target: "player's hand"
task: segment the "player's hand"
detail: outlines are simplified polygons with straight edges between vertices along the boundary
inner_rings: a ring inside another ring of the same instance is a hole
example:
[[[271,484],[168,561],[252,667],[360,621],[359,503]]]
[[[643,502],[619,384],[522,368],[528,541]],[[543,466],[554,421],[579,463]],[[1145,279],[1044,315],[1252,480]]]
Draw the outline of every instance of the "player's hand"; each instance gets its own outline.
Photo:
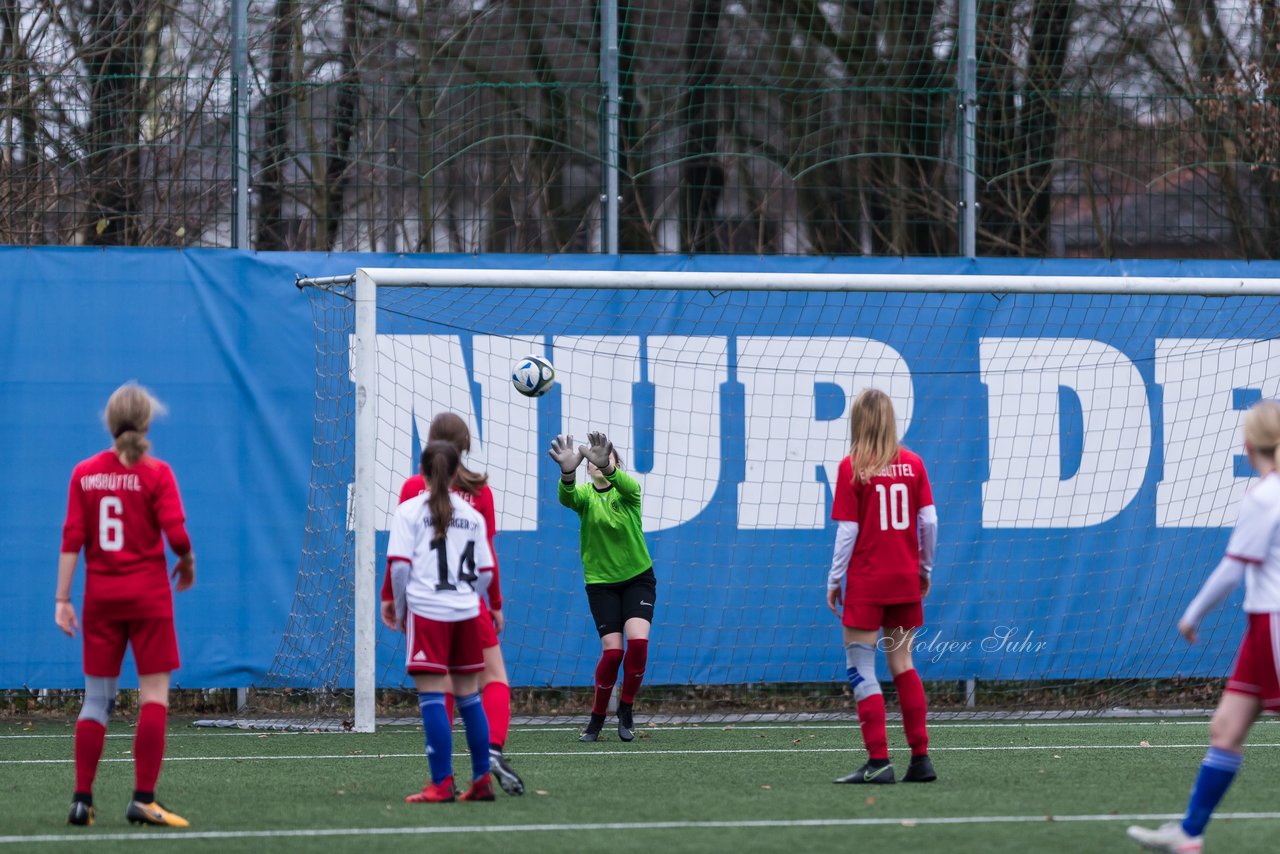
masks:
[[[920,582],[921,597],[923,598],[927,596],[931,588],[931,576],[922,572],[919,574]]]
[[[195,565],[193,552],[189,552],[180,558],[175,565],[172,576],[175,580],[175,589],[180,592],[190,589],[193,585],[195,580]]]
[[[69,636],[74,637],[76,632],[79,628],[79,624],[74,606],[70,601],[57,601],[55,609],[55,621],[58,627]]]
[[[830,610],[838,617],[842,617],[842,592],[840,587],[829,588],[827,592],[827,603]]]
[[[589,446],[579,446],[578,452],[605,474],[611,474],[613,469],[612,458],[613,447],[611,443],[603,432],[590,432],[588,436]]]
[[[559,464],[563,475],[570,475],[574,473],[583,460],[583,455],[574,448],[574,441],[572,435],[560,434],[553,440],[548,455]]]
[[[397,618],[395,600],[386,600],[381,602],[380,612],[383,624],[389,629],[393,631],[401,631],[402,627],[400,622]]]
[[[491,609],[490,612],[494,628],[496,634],[501,634],[505,624],[505,619],[501,609]]]
[[[1183,620],[1178,623],[1178,631],[1189,644],[1193,644],[1198,640],[1197,626],[1189,621]]]

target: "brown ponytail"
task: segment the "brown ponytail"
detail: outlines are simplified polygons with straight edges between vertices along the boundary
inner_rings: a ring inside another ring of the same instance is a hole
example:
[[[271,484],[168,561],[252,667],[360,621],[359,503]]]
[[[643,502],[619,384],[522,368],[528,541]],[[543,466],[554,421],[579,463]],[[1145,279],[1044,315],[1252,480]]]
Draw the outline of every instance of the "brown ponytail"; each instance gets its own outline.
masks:
[[[421,472],[427,483],[430,493],[427,504],[431,513],[434,532],[437,538],[444,538],[452,519],[453,512],[450,490],[451,485],[460,465],[460,456],[456,447],[450,442],[437,440],[428,442],[423,450],[421,458]]]
[[[150,449],[150,443],[146,437],[153,414],[163,414],[165,410],[162,404],[151,395],[150,391],[130,381],[116,389],[108,400],[104,418],[108,430],[112,436],[114,449],[126,465],[133,465]]]
[[[428,441],[446,441],[454,445],[460,455],[469,452],[471,446],[470,433],[466,423],[461,417],[452,412],[442,412],[431,421],[428,433]],[[487,482],[487,475],[473,472],[460,462],[453,484],[454,487],[472,495],[477,495]]]

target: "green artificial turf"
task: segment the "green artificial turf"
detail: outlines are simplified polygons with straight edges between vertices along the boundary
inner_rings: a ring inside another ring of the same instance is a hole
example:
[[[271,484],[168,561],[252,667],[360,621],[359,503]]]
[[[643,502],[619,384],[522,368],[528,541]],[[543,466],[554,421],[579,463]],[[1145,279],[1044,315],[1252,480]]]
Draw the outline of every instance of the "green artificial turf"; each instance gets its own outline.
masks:
[[[516,727],[506,753],[530,790],[522,799],[499,794],[494,804],[405,805],[403,796],[421,787],[427,770],[420,730],[399,727],[372,734],[271,734],[172,726],[158,797],[193,823],[190,831],[130,827],[122,816],[133,785],[129,721],[112,721],[102,765],[95,788],[98,822],[90,829],[64,825],[73,782],[71,721],[37,719],[0,724],[0,851],[316,851],[403,852],[410,846],[436,851],[694,852],[903,850],[938,851],[1135,851],[1123,835],[1129,819],[1107,820],[1111,815],[1180,813],[1204,750],[1208,727],[1202,722],[1116,721],[932,726],[932,753],[941,780],[931,785],[837,786],[829,782],[864,761],[855,726],[830,724],[720,725],[643,727],[636,742],[578,743],[576,730],[563,727]],[[1265,721],[1257,726],[1240,777],[1220,808],[1223,813],[1278,812],[1274,782],[1280,778],[1280,725]],[[1215,820],[1207,838],[1214,850],[1263,851],[1280,847],[1280,818]],[[900,734],[891,723],[891,749],[900,775],[907,764]],[[459,735],[454,760],[460,781],[469,774],[469,762]],[[819,825],[864,819],[885,820],[884,825]],[[490,828],[484,832],[440,832],[451,828]],[[929,824],[949,816],[965,823]]]

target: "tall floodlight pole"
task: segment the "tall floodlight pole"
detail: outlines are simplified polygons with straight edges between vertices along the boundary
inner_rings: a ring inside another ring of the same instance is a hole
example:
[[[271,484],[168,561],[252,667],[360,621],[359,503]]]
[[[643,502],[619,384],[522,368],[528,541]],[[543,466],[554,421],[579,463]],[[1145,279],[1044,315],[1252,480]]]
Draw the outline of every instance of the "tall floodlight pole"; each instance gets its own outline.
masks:
[[[604,106],[602,142],[604,162],[604,187],[602,197],[603,223],[603,246],[608,255],[617,255],[619,251],[619,102],[620,98],[618,28],[618,0],[606,0],[601,5],[601,47],[600,66],[601,82],[604,89]]]
[[[976,257],[976,234],[979,209],[976,188],[976,121],[977,109],[976,0],[960,0],[958,36],[959,61],[957,65],[959,104],[960,200],[960,235],[961,253],[970,258]]]
[[[249,249],[248,231],[249,217],[249,154],[247,12],[248,0],[232,0],[232,79],[233,133],[233,156],[234,166],[232,248]]]

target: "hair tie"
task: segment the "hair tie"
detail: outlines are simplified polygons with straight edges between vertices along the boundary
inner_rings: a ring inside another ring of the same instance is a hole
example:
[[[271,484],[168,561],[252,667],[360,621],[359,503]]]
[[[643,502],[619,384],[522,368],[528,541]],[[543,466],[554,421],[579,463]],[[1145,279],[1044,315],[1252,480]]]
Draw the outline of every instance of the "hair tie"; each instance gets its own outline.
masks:
[[[118,439],[122,435],[127,432],[140,432],[139,428],[131,422],[122,422],[112,434],[114,439]]]

